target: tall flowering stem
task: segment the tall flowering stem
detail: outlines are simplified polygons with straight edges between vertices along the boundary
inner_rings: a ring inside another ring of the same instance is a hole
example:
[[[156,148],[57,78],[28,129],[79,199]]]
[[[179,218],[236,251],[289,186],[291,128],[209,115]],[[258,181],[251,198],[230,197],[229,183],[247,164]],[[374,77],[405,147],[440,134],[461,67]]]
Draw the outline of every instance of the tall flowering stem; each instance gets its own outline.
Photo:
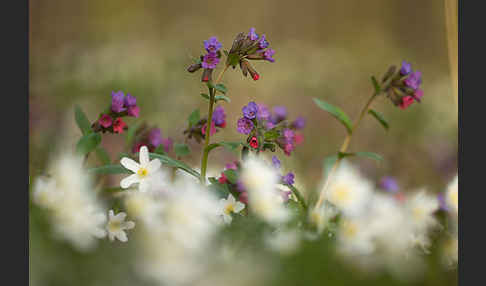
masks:
[[[209,93],[210,95],[208,111],[207,129],[205,133],[205,140],[201,162],[201,171],[200,180],[202,184],[206,184],[206,175],[208,155],[209,153],[208,146],[210,142],[211,130],[211,125],[213,114],[213,109],[215,100],[215,96],[216,90],[213,88],[209,88]],[[222,78],[223,75],[230,65],[226,65],[224,69],[221,72],[216,80],[215,84],[218,84]]]
[[[347,149],[351,140],[352,136],[358,127],[364,117],[367,113],[372,103],[379,93],[375,92],[369,99],[361,111],[360,115],[354,123],[351,129],[351,132],[348,132],[347,136],[345,137],[344,141],[339,150],[340,153],[344,153]],[[320,193],[319,198],[315,206],[315,210],[319,208],[325,200],[326,196],[327,189],[332,178],[338,168],[342,158],[340,155],[337,159],[331,169],[327,177],[324,185]]]

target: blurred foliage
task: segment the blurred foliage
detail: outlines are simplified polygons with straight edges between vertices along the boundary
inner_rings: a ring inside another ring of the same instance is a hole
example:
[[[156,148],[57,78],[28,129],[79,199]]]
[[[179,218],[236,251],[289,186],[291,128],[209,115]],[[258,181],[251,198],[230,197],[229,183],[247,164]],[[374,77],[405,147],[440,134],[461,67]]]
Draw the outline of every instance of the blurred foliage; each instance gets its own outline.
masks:
[[[215,34],[228,49],[234,36],[253,27],[265,34],[276,52],[274,64],[255,64],[262,78],[255,82],[230,69],[223,79],[232,103],[220,102],[227,110],[227,129],[215,135],[213,142],[238,140],[242,136],[236,132],[236,123],[243,105],[252,100],[270,105],[286,105],[292,118],[302,115],[306,117],[305,141],[290,158],[278,153],[285,168],[295,172],[300,189],[315,190],[322,179],[323,159],[337,150],[345,135],[345,129],[328,114],[317,107],[311,98],[320,98],[343,109],[353,120],[373,90],[370,75],[381,76],[389,66],[407,60],[423,74],[424,101],[403,112],[382,97],[371,106],[387,119],[391,127],[386,132],[370,115],[363,123],[351,142],[349,152],[365,151],[378,153],[384,157],[384,162],[356,158],[352,159],[374,182],[384,175],[395,176],[404,190],[425,186],[432,192],[441,192],[457,171],[457,109],[450,81],[443,1],[436,0],[426,1],[415,0],[405,2],[380,0],[366,1],[300,1],[298,5],[291,1],[130,1],[126,0],[30,1],[30,54],[29,137],[30,177],[41,174],[49,156],[56,148],[56,142],[66,141],[74,147],[81,134],[76,127],[73,114],[75,104],[81,105],[92,122],[109,103],[112,90],[122,90],[136,96],[141,110],[141,119],[160,127],[164,136],[169,136],[182,143],[188,115],[198,107],[205,116],[206,102],[199,94],[205,90],[198,77],[186,72],[187,65],[203,50],[202,41]],[[143,285],[134,276],[121,248],[129,248],[129,244],[111,246],[105,241],[94,254],[78,255],[66,245],[51,240],[41,212],[32,206],[30,216],[30,285]],[[279,285],[313,284],[352,285],[391,285],[389,278],[378,278],[368,284],[328,257],[326,248],[317,256],[313,247],[305,246],[303,252],[282,262],[282,269],[290,275],[275,278]],[[218,147],[210,155],[210,169],[221,170],[224,164],[237,158],[233,152]],[[102,144],[114,162],[118,153],[125,150],[123,137],[104,134]],[[436,268],[422,285],[455,285],[455,271],[442,276]],[[200,159],[200,146],[189,141],[190,153],[183,160],[197,167]],[[90,156],[90,163],[98,164],[94,156]]]

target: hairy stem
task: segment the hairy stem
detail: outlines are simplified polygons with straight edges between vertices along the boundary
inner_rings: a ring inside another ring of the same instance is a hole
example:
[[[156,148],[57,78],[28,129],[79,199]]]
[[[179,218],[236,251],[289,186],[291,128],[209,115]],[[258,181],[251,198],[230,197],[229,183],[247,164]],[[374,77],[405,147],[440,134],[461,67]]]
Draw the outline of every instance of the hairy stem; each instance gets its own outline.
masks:
[[[361,122],[365,115],[368,111],[373,101],[378,94],[374,93],[369,99],[366,104],[361,111],[359,116],[353,125],[350,132],[346,136],[343,143],[338,151],[344,153],[347,149],[351,140],[352,136]],[[343,157],[339,156],[336,160],[327,176],[325,183],[321,190],[318,201],[315,206],[315,209],[318,209],[322,204],[327,195],[327,189],[331,180],[339,166],[339,165]]]
[[[202,184],[206,184],[206,177],[207,163],[209,151],[207,147],[210,143],[211,127],[212,118],[213,114],[213,109],[215,101],[215,96],[216,90],[213,88],[209,88],[210,100],[209,98],[208,117],[206,125],[205,140],[203,149],[203,153],[201,161],[201,169],[200,180]],[[215,84],[218,84],[222,78],[223,74],[227,70],[229,66],[225,66],[225,68],[221,71],[216,80]]]

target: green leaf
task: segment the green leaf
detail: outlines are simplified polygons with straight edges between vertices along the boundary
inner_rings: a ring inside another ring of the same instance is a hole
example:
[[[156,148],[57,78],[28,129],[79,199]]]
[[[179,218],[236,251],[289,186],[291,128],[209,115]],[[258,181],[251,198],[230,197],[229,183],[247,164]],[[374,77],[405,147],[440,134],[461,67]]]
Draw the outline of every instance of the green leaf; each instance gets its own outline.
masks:
[[[372,109],[371,109],[367,112],[377,119],[380,124],[387,130],[389,129],[389,125],[385,118],[384,118],[382,114]]]
[[[126,133],[126,137],[125,135],[126,140],[126,144],[129,146],[131,146],[135,138],[136,132],[138,128],[142,125],[142,121],[137,121],[139,122],[136,122],[130,126],[129,127]]]
[[[298,189],[292,185],[285,185],[288,186],[291,190],[292,192],[296,197],[298,201],[302,206],[304,209],[305,211],[307,208],[307,206],[304,198]]]
[[[175,152],[177,157],[178,155],[179,157],[189,155],[191,151],[190,150],[188,146],[188,145],[181,143],[176,143],[174,146]]]
[[[88,134],[83,136],[78,142],[76,146],[76,152],[77,152],[82,155],[86,155],[92,151],[100,144],[101,140],[101,135],[98,133],[90,133]]]
[[[224,173],[228,181],[232,184],[236,184],[237,180],[237,174],[235,170],[229,169],[227,170],[225,170]]]
[[[379,94],[381,91],[381,87],[378,82],[374,76],[371,76],[371,80],[375,90],[375,94]]]
[[[155,158],[159,159],[162,163],[170,166],[178,168],[182,170],[183,170],[199,179],[200,178],[200,174],[196,171],[183,162],[178,160],[173,159],[165,155],[162,155],[154,153],[149,153],[151,159],[155,159]]]
[[[121,165],[104,165],[104,166],[92,168],[87,170],[89,173],[96,174],[130,174],[134,173],[125,168]]]
[[[220,147],[220,146],[225,148],[230,151],[234,151],[243,143],[239,142],[221,142],[217,143],[213,143],[207,146],[206,148],[208,151],[208,153],[215,148]]]
[[[346,127],[349,134],[353,133],[352,132],[352,125],[351,121],[347,115],[339,108],[328,103],[317,98],[313,99],[317,106],[326,111],[330,113],[337,119]]]
[[[370,152],[355,152],[356,156],[363,157],[365,157],[376,160],[377,161],[383,161],[383,157],[380,155],[376,153]]]
[[[105,149],[103,147],[99,146],[95,150],[98,157],[103,165],[107,165],[111,163],[111,160],[109,155]]]
[[[91,128],[91,124],[87,117],[80,107],[77,104],[75,107],[75,120],[77,125],[82,132],[83,135],[86,135],[93,132]]]
[[[235,67],[235,66],[239,64],[240,58],[238,54],[236,53],[232,53],[227,55],[227,65]]]
[[[352,156],[366,157],[378,161],[382,161],[383,159],[384,158],[380,155],[372,152],[361,152],[349,153],[339,152],[338,155],[341,158]]]
[[[229,54],[227,50],[223,50],[224,53],[227,57],[228,55]]]
[[[227,90],[227,89],[224,85],[220,83],[221,84],[218,84],[214,85],[214,88],[218,91],[224,94],[226,94]]]
[[[162,144],[158,146],[154,151],[154,153],[162,155],[167,155],[167,154],[164,149],[164,147]]]
[[[191,127],[199,122],[200,118],[200,113],[199,109],[196,109],[190,114],[188,120]]]
[[[205,93],[201,93],[200,95],[204,98],[208,100],[210,99],[209,95]]]
[[[279,136],[279,131],[274,128],[269,130],[264,133],[264,139],[267,141],[269,141],[277,139]]]
[[[229,103],[231,102],[230,98],[224,95],[218,95],[216,96],[215,97],[215,101],[217,102],[223,100]]]

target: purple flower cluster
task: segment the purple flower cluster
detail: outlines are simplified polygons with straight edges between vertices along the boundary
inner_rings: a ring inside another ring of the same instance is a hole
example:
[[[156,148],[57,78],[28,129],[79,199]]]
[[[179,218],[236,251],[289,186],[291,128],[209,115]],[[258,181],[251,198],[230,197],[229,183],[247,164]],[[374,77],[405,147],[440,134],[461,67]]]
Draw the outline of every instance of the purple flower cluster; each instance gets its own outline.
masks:
[[[403,81],[403,85],[408,88],[406,95],[401,97],[401,101],[398,102],[398,106],[402,109],[406,109],[407,108],[416,101],[420,102],[423,95],[423,91],[419,88],[422,83],[421,72],[419,71],[413,71],[410,63],[403,61],[399,72],[399,76],[406,77]]]
[[[154,152],[159,146],[163,147],[164,152],[169,153],[172,149],[173,144],[173,140],[169,137],[165,138],[163,137],[160,129],[154,127],[148,131],[143,133],[133,146],[131,151],[134,153],[139,152],[140,146],[147,146],[149,151],[150,152]]]
[[[111,105],[108,112],[100,114],[99,119],[91,125],[95,132],[100,132],[122,133],[127,128],[127,124],[121,118],[125,116],[138,117],[141,109],[137,106],[135,97],[127,93],[126,95],[121,91],[116,92],[112,91]]]
[[[287,123],[287,108],[284,106],[275,106],[271,111],[266,105],[253,102],[249,102],[242,110],[243,117],[240,118],[237,123],[237,132],[247,135],[250,135],[247,140],[250,146],[256,150],[264,150],[268,148],[274,152],[276,143],[283,151],[286,155],[290,155],[297,145],[303,142],[303,135],[295,132],[305,127],[305,118],[299,117],[291,123]]]
[[[202,68],[204,69],[202,76],[202,81],[207,82],[211,80],[212,72],[220,62],[222,44],[218,41],[216,37],[213,36],[208,39],[203,41],[204,47],[207,54],[201,55],[199,61],[189,66],[187,70],[192,73]]]
[[[207,131],[207,117],[203,117],[195,124],[190,126],[183,132],[187,137],[189,139],[193,138],[199,143],[204,139]],[[226,112],[222,106],[217,106],[213,111],[211,126],[210,130],[211,136],[220,130],[218,128],[226,128]]]

